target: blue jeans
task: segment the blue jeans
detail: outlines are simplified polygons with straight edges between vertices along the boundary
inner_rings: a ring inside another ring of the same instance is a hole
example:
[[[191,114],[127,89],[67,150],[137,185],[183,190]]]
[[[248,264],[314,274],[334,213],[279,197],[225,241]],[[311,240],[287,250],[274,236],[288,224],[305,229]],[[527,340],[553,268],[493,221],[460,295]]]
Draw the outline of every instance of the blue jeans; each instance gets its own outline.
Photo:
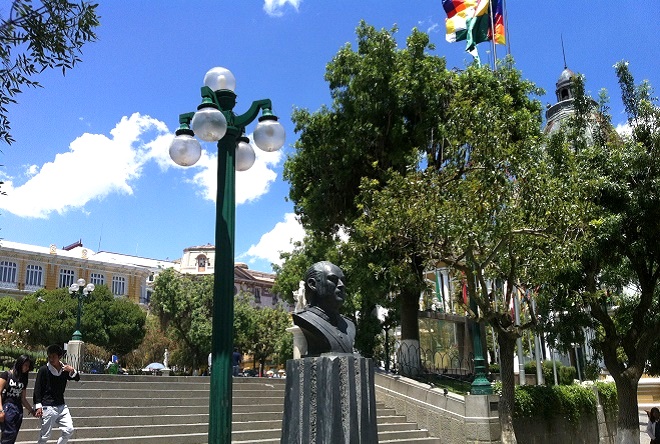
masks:
[[[10,402],[3,403],[3,408],[5,412],[5,421],[0,424],[1,435],[0,444],[14,444],[21,426],[23,417],[23,407]]]

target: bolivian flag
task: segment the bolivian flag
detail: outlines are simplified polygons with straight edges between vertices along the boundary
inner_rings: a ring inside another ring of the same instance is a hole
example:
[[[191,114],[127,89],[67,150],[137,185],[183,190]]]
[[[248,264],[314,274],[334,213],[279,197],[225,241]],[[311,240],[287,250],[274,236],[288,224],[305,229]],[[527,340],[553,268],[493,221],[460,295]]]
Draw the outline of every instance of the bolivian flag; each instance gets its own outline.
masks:
[[[495,42],[501,44],[505,43],[502,0],[492,0],[494,32],[491,25],[490,8],[490,0],[443,0],[443,7],[447,15],[446,24],[446,41],[451,42],[466,40],[467,44],[466,51],[472,51],[478,43],[490,40],[495,36]]]

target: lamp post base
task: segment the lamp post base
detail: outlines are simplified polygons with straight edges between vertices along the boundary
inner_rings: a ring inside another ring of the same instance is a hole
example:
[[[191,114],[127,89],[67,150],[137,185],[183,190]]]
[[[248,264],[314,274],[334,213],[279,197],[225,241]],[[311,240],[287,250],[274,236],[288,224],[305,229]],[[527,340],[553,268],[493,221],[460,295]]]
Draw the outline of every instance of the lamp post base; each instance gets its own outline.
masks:
[[[66,357],[65,362],[72,366],[79,371],[82,369],[82,365],[84,361],[84,342],[80,340],[72,340],[68,342],[66,349]]]
[[[476,395],[488,395],[493,393],[492,385],[488,379],[482,374],[477,374],[477,375],[471,385],[471,394]]]

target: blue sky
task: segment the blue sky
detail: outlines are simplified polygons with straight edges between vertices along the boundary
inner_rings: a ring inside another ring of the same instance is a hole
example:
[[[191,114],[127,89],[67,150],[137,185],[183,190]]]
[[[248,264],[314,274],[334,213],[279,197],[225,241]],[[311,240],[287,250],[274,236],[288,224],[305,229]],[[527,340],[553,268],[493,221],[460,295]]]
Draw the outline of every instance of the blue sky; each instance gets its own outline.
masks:
[[[182,169],[169,160],[168,149],[180,113],[194,111],[200,101],[199,92],[205,72],[216,65],[230,69],[236,78],[237,113],[245,112],[253,100],[269,98],[287,133],[286,145],[277,154],[258,152],[257,164],[249,171],[237,173],[236,261],[246,262],[252,269],[271,271],[270,263],[303,234],[293,215],[293,204],[286,201],[289,185],[281,179],[282,165],[296,138],[289,115],[296,106],[313,110],[330,103],[329,89],[323,78],[326,65],[343,45],[355,42],[355,29],[361,18],[380,29],[398,25],[397,41],[403,45],[413,26],[429,32],[437,55],[445,56],[449,67],[464,67],[471,59],[463,42],[446,43],[444,27],[445,15],[440,0],[211,0],[114,2],[100,0],[98,40],[83,47],[82,62],[63,77],[59,71],[46,71],[36,78],[44,88],[25,90],[9,110],[15,144],[0,147],[0,173],[7,196],[0,197],[0,239],[45,246],[65,246],[80,239],[87,248],[161,259],[179,259],[185,247],[214,243],[216,150],[214,144],[203,144],[205,153],[195,166]],[[612,64],[627,59],[637,82],[646,79],[660,89],[660,2],[568,1],[507,1],[509,46],[522,75],[546,90],[543,103],[554,103],[555,84],[563,68],[562,35],[569,69],[586,75],[588,91],[595,97],[601,88],[609,90],[614,125],[626,123]],[[491,57],[488,43],[478,46],[484,63]],[[6,18],[9,1],[0,1],[0,15]],[[498,57],[505,55],[505,46],[497,45]]]

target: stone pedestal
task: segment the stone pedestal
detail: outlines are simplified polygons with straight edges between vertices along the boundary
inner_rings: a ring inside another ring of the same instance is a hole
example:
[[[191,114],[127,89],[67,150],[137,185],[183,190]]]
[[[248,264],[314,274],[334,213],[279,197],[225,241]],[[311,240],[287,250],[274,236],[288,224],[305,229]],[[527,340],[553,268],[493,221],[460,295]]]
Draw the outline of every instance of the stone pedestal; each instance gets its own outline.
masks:
[[[80,340],[71,340],[67,343],[66,350],[66,355],[63,359],[63,362],[65,362],[73,367],[78,371],[82,371],[82,367],[84,360],[84,352],[85,348],[84,346],[84,342]]]
[[[169,376],[171,371],[171,369],[169,368],[165,368],[160,370],[162,375],[165,376]]]
[[[338,354],[289,360],[286,365],[286,392],[281,444],[378,444],[374,380],[374,366],[372,360],[349,354]]]

